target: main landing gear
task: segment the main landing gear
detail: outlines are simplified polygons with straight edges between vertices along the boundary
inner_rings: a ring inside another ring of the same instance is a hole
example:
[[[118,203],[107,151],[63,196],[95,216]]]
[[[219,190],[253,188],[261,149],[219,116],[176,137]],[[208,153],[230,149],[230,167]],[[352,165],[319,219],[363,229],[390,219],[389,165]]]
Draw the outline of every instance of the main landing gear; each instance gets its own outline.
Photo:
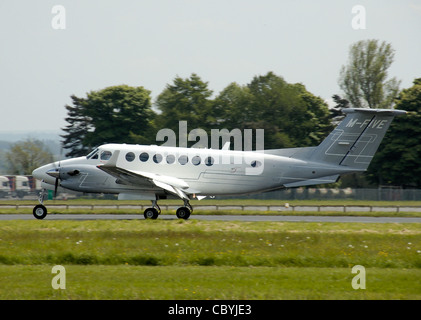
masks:
[[[144,215],[145,219],[153,219],[153,220],[157,219],[160,214],[161,214],[161,210],[159,206],[158,205],[156,200],[152,200],[152,208],[148,208],[144,211]]]
[[[176,214],[176,216],[180,219],[182,219],[187,220],[190,216],[193,211],[193,209],[188,200],[184,200],[184,206],[177,209]],[[156,200],[152,200],[152,207],[148,208],[144,211],[144,215],[145,219],[157,219],[161,212],[161,210],[159,206],[158,205]]]

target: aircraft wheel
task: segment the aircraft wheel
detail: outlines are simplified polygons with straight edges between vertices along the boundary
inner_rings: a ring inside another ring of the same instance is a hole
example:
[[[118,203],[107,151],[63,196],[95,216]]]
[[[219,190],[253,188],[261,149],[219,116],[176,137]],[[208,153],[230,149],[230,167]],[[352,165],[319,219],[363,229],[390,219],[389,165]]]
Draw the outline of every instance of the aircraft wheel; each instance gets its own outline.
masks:
[[[179,219],[183,219],[187,220],[190,216],[191,212],[189,208],[185,207],[181,207],[176,210],[176,215]]]
[[[47,210],[45,206],[41,205],[36,205],[33,210],[33,214],[36,219],[43,219],[45,218],[47,214]]]
[[[159,214],[157,209],[153,208],[148,208],[144,211],[144,215],[145,219],[155,219],[153,220],[157,219]]]

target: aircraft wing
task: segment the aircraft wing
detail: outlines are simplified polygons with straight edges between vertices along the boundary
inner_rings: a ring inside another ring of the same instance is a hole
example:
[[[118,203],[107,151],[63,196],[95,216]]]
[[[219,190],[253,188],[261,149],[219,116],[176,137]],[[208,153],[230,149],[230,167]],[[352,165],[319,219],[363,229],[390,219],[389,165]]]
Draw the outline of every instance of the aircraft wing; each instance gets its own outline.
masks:
[[[119,151],[116,151],[109,161],[105,164],[96,166],[100,169],[123,182],[131,185],[140,186],[155,186],[171,193],[183,199],[189,200],[188,195],[183,190],[189,188],[189,185],[183,180],[178,178],[141,171],[130,170],[117,166],[117,162]]]

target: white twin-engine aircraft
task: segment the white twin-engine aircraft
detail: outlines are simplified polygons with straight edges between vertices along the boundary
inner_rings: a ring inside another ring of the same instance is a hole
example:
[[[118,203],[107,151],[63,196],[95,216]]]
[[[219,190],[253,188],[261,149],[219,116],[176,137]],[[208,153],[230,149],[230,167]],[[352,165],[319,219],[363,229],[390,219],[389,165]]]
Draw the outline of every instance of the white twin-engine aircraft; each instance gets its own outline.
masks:
[[[55,190],[59,187],[75,191],[89,193],[118,194],[118,199],[152,200],[152,206],[144,211],[145,219],[156,219],[161,211],[156,201],[174,196],[184,201],[184,206],[177,209],[176,214],[179,219],[188,219],[193,209],[189,203],[192,198],[202,199],[207,196],[248,194],[278,189],[336,182],[341,174],[365,171],[378,148],[394,116],[405,114],[405,111],[384,109],[345,109],[346,117],[328,136],[318,147],[276,149],[261,151],[230,151],[226,144],[221,150],[120,144],[106,144],[99,147],[86,156],[55,162],[33,170],[33,176],[42,181],[43,189],[39,197],[40,204],[34,207],[33,213],[36,219],[42,219],[48,214],[43,202],[47,190]]]

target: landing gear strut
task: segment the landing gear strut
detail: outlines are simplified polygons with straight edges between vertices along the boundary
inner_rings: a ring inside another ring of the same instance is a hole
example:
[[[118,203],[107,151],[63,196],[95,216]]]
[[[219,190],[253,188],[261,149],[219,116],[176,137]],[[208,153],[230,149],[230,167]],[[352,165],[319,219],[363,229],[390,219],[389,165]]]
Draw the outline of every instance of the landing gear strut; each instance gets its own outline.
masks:
[[[152,206],[151,208],[147,208],[144,212],[144,215],[145,219],[153,219],[153,220],[157,219],[161,212],[161,210],[156,200],[152,200]]]
[[[45,206],[43,204],[44,199],[47,193],[46,189],[42,189],[42,190],[39,195],[38,199],[40,203],[40,204],[35,206],[33,209],[33,214],[36,219],[44,219],[47,215],[47,210]]]

